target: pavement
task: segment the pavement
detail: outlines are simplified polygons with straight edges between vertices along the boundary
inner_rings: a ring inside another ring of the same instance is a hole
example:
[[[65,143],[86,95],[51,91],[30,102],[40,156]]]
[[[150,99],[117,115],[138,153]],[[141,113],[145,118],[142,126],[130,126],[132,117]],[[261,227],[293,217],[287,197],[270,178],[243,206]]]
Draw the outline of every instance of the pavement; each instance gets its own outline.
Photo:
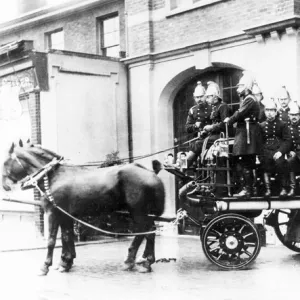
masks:
[[[203,253],[199,237],[185,236],[158,236],[156,242],[156,259],[163,258],[176,258],[176,262],[172,261],[168,263],[157,263],[153,265],[153,272],[142,274],[135,269],[129,272],[122,270],[122,263],[127,251],[130,241],[124,240],[103,243],[99,242],[91,242],[76,248],[77,256],[74,266],[69,273],[60,273],[52,267],[48,275],[43,277],[37,276],[37,272],[42,264],[46,254],[45,248],[28,251],[9,251],[0,253],[0,298],[4,300],[87,300],[99,299],[118,300],[122,299],[139,300],[191,299],[220,300],[255,300],[259,299],[270,300],[281,300],[287,298],[296,298],[298,294],[300,262],[300,255],[295,253],[280,245],[263,247],[256,261],[245,270],[223,271],[209,262]],[[59,262],[60,249],[55,249],[54,256],[54,266]]]

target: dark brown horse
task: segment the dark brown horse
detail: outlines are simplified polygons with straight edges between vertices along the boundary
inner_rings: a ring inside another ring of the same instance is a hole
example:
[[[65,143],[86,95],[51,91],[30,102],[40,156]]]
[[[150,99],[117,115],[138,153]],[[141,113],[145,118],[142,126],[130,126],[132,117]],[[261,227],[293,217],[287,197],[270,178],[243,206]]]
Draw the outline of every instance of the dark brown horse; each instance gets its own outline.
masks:
[[[52,262],[57,233],[60,226],[62,234],[62,252],[60,266],[60,271],[69,271],[73,264],[73,260],[76,256],[74,242],[73,219],[61,212],[56,206],[61,208],[73,216],[79,218],[83,216],[114,212],[120,210],[128,210],[135,223],[136,232],[143,232],[154,231],[154,219],[148,214],[161,215],[164,210],[165,193],[163,183],[156,174],[159,170],[155,172],[149,170],[138,164],[130,164],[106,168],[101,168],[97,166],[77,166],[58,163],[47,174],[49,185],[49,189],[44,177],[38,180],[38,188],[43,192],[49,192],[42,196],[42,206],[48,217],[49,228],[48,249],[46,259],[41,269],[41,275],[46,275]],[[9,156],[4,163],[2,179],[3,188],[7,191],[11,190],[11,185],[19,182],[27,176],[38,173],[46,165],[54,159],[60,159],[60,156],[39,146],[29,145],[25,147],[21,144],[17,146],[13,144],[9,152]],[[136,254],[144,238],[147,238],[142,263],[138,266],[139,271],[146,272],[151,270],[151,266],[155,261],[155,233],[135,236],[129,248],[127,257],[124,263],[124,269],[132,269],[135,265]]]

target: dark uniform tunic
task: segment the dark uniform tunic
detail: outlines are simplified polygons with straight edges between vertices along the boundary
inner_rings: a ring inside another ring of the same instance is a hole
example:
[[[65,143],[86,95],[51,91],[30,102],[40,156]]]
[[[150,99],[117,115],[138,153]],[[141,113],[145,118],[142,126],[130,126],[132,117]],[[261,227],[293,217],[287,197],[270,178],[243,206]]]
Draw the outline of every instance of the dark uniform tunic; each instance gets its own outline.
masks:
[[[292,143],[290,151],[292,151],[296,153],[296,156],[294,157],[288,157],[288,164],[291,172],[299,172],[300,170],[300,122],[299,120],[296,124],[292,124],[292,122],[289,126],[290,132],[291,133]]]
[[[259,104],[252,95],[247,95],[241,103],[240,107],[230,118],[228,124],[230,125],[236,122],[237,123],[234,143],[233,148],[233,155],[235,156],[252,155],[259,154],[261,150],[261,138],[260,129],[258,121],[260,111]],[[246,118],[250,118],[249,126],[250,144],[247,143],[247,139]]]
[[[290,110],[290,109],[288,106],[286,109],[280,108],[278,111],[278,116],[279,120],[283,121],[284,122],[289,124],[290,122],[288,114]]]
[[[201,103],[194,106],[190,109],[188,115],[186,125],[186,131],[189,133],[193,133],[193,137],[197,137],[199,132],[203,129],[205,125],[210,125],[212,122],[210,118],[212,110],[212,107],[206,101],[205,103]],[[190,150],[198,155],[202,152],[203,139],[200,139],[193,143]],[[200,128],[197,128],[195,124],[196,122],[200,122]]]
[[[212,105],[212,109],[211,118],[213,127],[211,131],[211,135],[208,142],[208,146],[211,146],[220,136],[220,132],[226,133],[226,129],[224,121],[225,118],[230,117],[230,109],[226,103],[219,101],[217,103]],[[227,175],[226,171],[217,170],[215,175],[215,179],[217,183],[226,184],[226,175]],[[223,187],[215,187],[215,196],[220,197],[227,194],[227,188]],[[217,161],[217,167],[226,167],[226,157],[219,157]],[[232,127],[228,129],[229,136],[232,131]]]
[[[226,133],[225,132],[226,130],[224,122],[223,124],[224,119],[230,116],[230,109],[226,103],[220,101],[215,104],[212,105],[212,110],[211,117],[210,117],[212,122],[213,128],[211,132],[212,135],[218,135],[222,132]]]
[[[260,101],[259,103],[259,115],[258,119],[259,123],[261,123],[265,121],[266,121],[265,108],[265,107]]]
[[[260,124],[262,132],[263,138],[263,150],[262,154],[259,158],[262,164],[264,171],[268,173],[276,172],[280,174],[287,174],[288,170],[285,158],[285,154],[290,150],[291,144],[291,135],[287,124],[277,117],[272,121],[266,121]],[[275,161],[273,158],[274,154],[279,151],[283,154],[281,157]]]

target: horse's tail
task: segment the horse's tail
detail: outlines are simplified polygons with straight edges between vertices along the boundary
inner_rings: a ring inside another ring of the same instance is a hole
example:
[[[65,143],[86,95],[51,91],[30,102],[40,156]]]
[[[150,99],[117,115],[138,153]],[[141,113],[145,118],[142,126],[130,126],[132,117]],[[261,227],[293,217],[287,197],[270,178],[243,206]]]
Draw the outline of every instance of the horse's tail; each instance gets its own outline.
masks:
[[[162,166],[161,162],[157,160],[153,160],[152,163],[152,167],[155,174],[157,174],[162,170]]]

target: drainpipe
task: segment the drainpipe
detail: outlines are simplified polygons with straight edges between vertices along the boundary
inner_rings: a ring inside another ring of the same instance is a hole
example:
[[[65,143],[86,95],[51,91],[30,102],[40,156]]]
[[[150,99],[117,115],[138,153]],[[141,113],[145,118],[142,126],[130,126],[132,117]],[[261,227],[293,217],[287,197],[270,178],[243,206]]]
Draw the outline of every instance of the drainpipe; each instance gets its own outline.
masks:
[[[128,133],[128,146],[129,158],[129,162],[133,162],[133,151],[132,124],[132,104],[131,100],[130,81],[130,74],[129,67],[127,64],[126,68],[127,86],[127,115]]]
[[[127,115],[128,135],[128,152],[129,162],[132,163],[133,161],[133,143],[132,124],[132,109],[131,94],[131,90],[130,86],[131,86],[130,74],[129,65],[126,64],[126,68],[127,88]],[[128,16],[126,4],[126,0],[125,3],[125,9],[124,13],[125,17],[125,33],[126,57],[130,56],[129,55],[129,50],[128,29]]]

